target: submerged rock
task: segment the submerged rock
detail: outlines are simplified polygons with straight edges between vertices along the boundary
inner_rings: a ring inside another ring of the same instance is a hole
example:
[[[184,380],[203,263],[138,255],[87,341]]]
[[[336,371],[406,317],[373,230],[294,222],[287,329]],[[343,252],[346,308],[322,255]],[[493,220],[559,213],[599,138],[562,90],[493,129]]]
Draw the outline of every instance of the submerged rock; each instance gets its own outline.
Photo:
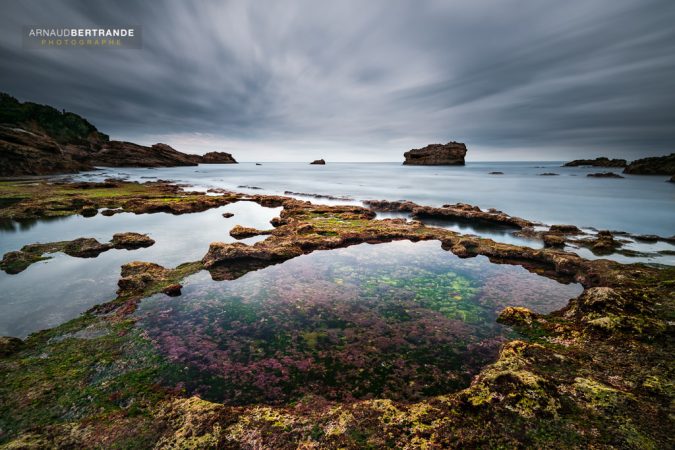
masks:
[[[222,214],[222,217],[226,218],[230,218],[234,216],[234,214],[230,212],[226,212]]]
[[[523,327],[524,326],[531,326],[537,319],[537,315],[527,308],[523,307],[514,307],[510,306],[501,311],[498,317],[497,321],[504,324]]]
[[[624,167],[627,165],[627,161],[624,159],[610,159],[606,157],[599,157],[594,159],[583,159],[575,160],[565,163],[563,167],[594,166],[592,167]]]
[[[172,284],[166,287],[161,291],[168,296],[173,297],[180,296],[181,294],[182,285],[178,283],[174,284]]]
[[[539,174],[541,176],[559,176],[559,174],[550,172],[547,172]]]
[[[465,144],[453,141],[446,144],[432,144],[422,148],[410,150],[404,153],[404,165],[464,165],[467,149]]]

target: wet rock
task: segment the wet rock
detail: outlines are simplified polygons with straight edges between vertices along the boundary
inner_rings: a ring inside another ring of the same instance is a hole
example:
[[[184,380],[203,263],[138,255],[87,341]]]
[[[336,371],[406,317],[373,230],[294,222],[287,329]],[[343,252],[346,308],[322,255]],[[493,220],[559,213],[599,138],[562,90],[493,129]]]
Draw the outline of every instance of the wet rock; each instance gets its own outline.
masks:
[[[550,172],[547,172],[539,174],[541,176],[559,176],[559,174]]]
[[[112,209],[106,209],[101,212],[101,215],[109,217],[114,215],[117,213],[121,212],[120,210]]]
[[[545,247],[559,248],[563,248],[565,245],[565,238],[562,234],[554,233],[547,233],[543,235],[543,240]]]
[[[522,218],[511,216],[500,211],[493,209],[485,211],[476,206],[462,203],[452,204],[447,204],[440,208],[425,206],[421,206],[409,201],[397,201],[391,202],[384,200],[367,200],[363,203],[374,211],[403,212],[410,212],[413,218],[421,220],[427,219],[466,220],[484,224],[506,225],[516,228],[522,228],[533,227],[533,223]]]
[[[326,163],[324,159],[319,159],[311,162],[310,165],[325,165]]]
[[[579,228],[574,225],[559,224],[555,224],[550,227],[549,231],[553,233],[566,234],[580,234],[583,232]]]
[[[237,226],[233,227],[229,234],[236,239],[242,239],[255,236],[262,235],[270,234],[272,230],[260,230],[253,228],[248,227],[244,227],[240,225],[235,225]]]
[[[98,209],[94,207],[88,206],[90,207],[85,207],[80,210],[80,214],[84,217],[93,217],[97,215],[98,213]]]
[[[627,165],[627,161],[624,159],[610,159],[606,157],[600,157],[593,159],[583,159],[575,160],[565,163],[563,167],[594,166],[592,167],[624,167]]]
[[[633,237],[639,241],[654,243],[659,241],[660,237],[656,235],[638,235]]]
[[[113,248],[111,244],[103,244],[93,238],[79,238],[69,242],[63,247],[63,252],[71,256],[87,258],[97,257],[101,253]]]
[[[343,196],[334,196],[330,195],[316,194],[300,192],[289,191],[285,191],[283,195],[290,195],[308,197],[323,199],[338,200],[345,201],[349,201],[353,200],[352,198]]]
[[[234,216],[234,214],[230,212],[226,212],[221,215],[225,218],[230,218]]]
[[[591,248],[594,252],[601,254],[605,254],[610,253],[617,249],[621,247],[621,244],[615,240],[611,232],[606,230],[604,231],[599,231],[596,238],[593,242]]]
[[[242,243],[237,243],[229,244],[217,242],[210,244],[209,250],[202,261],[205,267],[209,268],[219,264],[235,261],[248,260],[261,260],[265,261],[276,260],[285,260],[303,254],[303,250],[298,246],[293,243],[284,241],[268,243],[264,241],[253,246],[249,246]]]
[[[173,297],[180,296],[181,294],[182,285],[178,283],[176,283],[168,286],[163,289],[162,292],[168,296]]]
[[[422,148],[410,150],[404,153],[404,165],[464,165],[467,149],[465,143],[453,142],[449,142],[446,144],[432,144]]]
[[[490,175],[503,175],[504,173],[500,171],[492,171],[494,172],[489,172]]]
[[[23,347],[24,343],[22,340],[15,337],[4,336],[0,336],[0,357],[6,357],[10,355],[19,351]]]
[[[40,255],[31,252],[17,251],[12,251],[5,254],[3,258],[0,262],[0,269],[9,274],[18,274],[27,268],[32,264],[38,261],[45,259]]]
[[[604,178],[619,178],[617,179],[624,178],[624,177],[613,172],[603,172],[599,173],[595,173],[587,174],[587,177]]]
[[[521,327],[530,327],[537,319],[537,315],[527,308],[523,307],[513,307],[509,306],[500,312],[497,321],[504,324]]]
[[[169,270],[157,264],[153,263],[135,261],[122,266],[121,273],[121,277],[118,281],[118,295],[122,296],[134,294],[141,294],[148,288],[157,283],[167,280],[170,274]]]
[[[127,232],[123,233],[118,233],[114,234],[111,242],[114,247],[118,249],[135,249],[148,247],[153,245],[155,241],[147,235],[131,232]]]

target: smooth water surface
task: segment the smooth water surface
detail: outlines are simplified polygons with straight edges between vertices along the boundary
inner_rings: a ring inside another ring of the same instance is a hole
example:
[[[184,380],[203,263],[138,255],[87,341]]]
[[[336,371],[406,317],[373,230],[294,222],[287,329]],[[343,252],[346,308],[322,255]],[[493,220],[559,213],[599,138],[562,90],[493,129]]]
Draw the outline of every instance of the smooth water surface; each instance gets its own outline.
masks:
[[[0,335],[24,337],[32,332],[58,325],[76,316],[94,305],[114,299],[121,266],[132,261],[152,262],[168,267],[201,259],[206,253],[211,241],[234,242],[228,231],[237,224],[262,229],[272,228],[269,221],[280,213],[281,208],[265,208],[253,202],[238,202],[203,212],[179,215],[162,213],[137,215],[130,213],[122,213],[109,217],[98,215],[94,217],[71,216],[53,220],[43,220],[6,224],[0,231],[0,253],[16,250],[29,243],[69,240],[81,237],[92,237],[107,243],[116,232],[135,232],[147,234],[157,242],[151,247],[135,250],[109,250],[94,258],[77,258],[58,253],[51,259],[34,264],[20,274],[10,275],[0,271]],[[264,235],[240,241],[250,244],[266,237]],[[234,213],[233,217],[227,219],[221,216],[225,211]]]
[[[142,301],[136,314],[141,319],[139,325],[160,351],[180,368],[167,381],[209,398],[235,404],[251,402],[284,402],[309,394],[344,400],[382,396],[410,400],[455,390],[466,385],[480,367],[494,358],[499,346],[511,331],[495,322],[498,312],[508,305],[521,305],[543,313],[557,310],[583,291],[579,284],[564,284],[531,273],[518,266],[492,264],[484,257],[461,259],[442,249],[438,241],[414,243],[403,241],[375,245],[363,244],[337,250],[319,251],[253,272],[231,281],[213,281],[206,271],[186,278],[182,296],[173,298],[159,294]]]
[[[409,200],[426,205],[439,206],[443,204],[460,202],[473,204],[485,208],[495,208],[512,215],[549,224],[570,223],[578,226],[668,236],[675,235],[675,184],[666,182],[667,176],[624,175],[624,179],[588,178],[589,173],[611,171],[620,173],[620,169],[577,167],[560,167],[562,162],[468,162],[466,166],[403,166],[398,163],[333,163],[329,162],[324,166],[295,163],[265,163],[260,166],[250,163],[154,169],[132,168],[110,169],[82,174],[80,178],[97,179],[120,175],[135,180],[169,179],[204,187],[219,187],[242,192],[282,194],[287,191],[350,197],[357,201],[369,199]],[[557,173],[559,176],[540,176],[547,172]],[[489,175],[494,171],[501,171],[504,175]],[[253,186],[261,189],[241,188],[237,186]],[[315,202],[328,202],[316,198]]]

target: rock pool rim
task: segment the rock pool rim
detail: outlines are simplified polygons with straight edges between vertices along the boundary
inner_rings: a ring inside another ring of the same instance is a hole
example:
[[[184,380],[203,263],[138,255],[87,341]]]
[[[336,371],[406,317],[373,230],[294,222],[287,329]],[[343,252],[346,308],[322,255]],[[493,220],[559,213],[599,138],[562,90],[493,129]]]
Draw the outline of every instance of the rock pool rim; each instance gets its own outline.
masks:
[[[92,431],[101,426],[107,439],[132,439],[123,434],[120,438],[105,432],[118,423],[138,425],[138,417],[147,417],[142,423],[155,433],[152,442],[183,447],[201,438],[216,444],[254,445],[250,435],[272,448],[307,441],[326,447],[360,447],[393,441],[396,446],[433,445],[442,447],[601,446],[669,447],[667,411],[670,399],[665,383],[670,379],[658,362],[673,352],[663,338],[672,327],[667,320],[673,313],[672,284],[675,274],[673,267],[660,269],[637,264],[621,264],[606,260],[589,261],[573,254],[549,249],[535,250],[447,231],[427,230],[419,223],[390,220],[371,222],[363,208],[351,210],[313,205],[282,197],[256,196],[259,202],[276,202],[285,208],[269,241],[249,255],[239,249],[210,256],[226,256],[225,261],[242,261],[242,255],[264,264],[290,257],[299,250],[325,245],[334,248],[357,242],[440,238],[444,245],[461,258],[481,254],[502,263],[520,265],[532,271],[575,279],[585,287],[584,292],[559,313],[542,316],[516,311],[504,312],[504,320],[515,321],[534,342],[512,341],[504,345],[497,361],[477,375],[469,388],[451,395],[404,406],[385,399],[360,401],[349,406],[309,398],[292,408],[232,408],[171,392],[139,408],[149,415],[119,419],[119,405],[103,416],[99,409],[89,414],[91,399],[79,406],[83,412],[74,419],[34,419],[29,406],[23,406],[22,417],[30,422],[12,422],[2,440],[18,445],[36,441],[48,446],[96,446],[111,442],[95,434],[72,433],[73,425]],[[104,344],[117,347],[130,340],[126,318],[135,296],[140,299],[162,285],[184,277],[205,265],[194,261],[169,270],[139,293],[120,297],[64,325],[29,336],[21,350],[1,360],[10,391],[3,389],[9,408],[30,392],[42,401],[39,408],[45,408],[66,395],[57,389],[77,388],[83,381],[73,373],[45,397],[18,383],[14,365],[21,362],[34,370],[28,373],[42,383],[42,372],[59,353],[43,361],[38,358],[49,346],[50,337],[80,329],[92,323],[107,323],[119,330],[86,346],[88,342],[68,339],[59,344],[65,352],[70,347],[80,357],[93,353]],[[91,422],[91,417],[117,419]],[[623,356],[619,365],[614,357],[617,351]],[[193,433],[187,438],[182,423]],[[616,377],[627,381],[617,386]]]

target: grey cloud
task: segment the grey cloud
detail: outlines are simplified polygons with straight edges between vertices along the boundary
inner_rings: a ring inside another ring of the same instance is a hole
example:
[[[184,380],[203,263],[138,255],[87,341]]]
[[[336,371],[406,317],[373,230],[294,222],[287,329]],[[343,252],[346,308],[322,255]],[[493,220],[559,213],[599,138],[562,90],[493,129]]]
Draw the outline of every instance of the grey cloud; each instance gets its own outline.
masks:
[[[483,159],[561,159],[602,154],[631,158],[673,151],[675,132],[675,4],[670,0],[576,0],[564,2],[550,0],[458,1],[286,1],[69,1],[2,0],[3,15],[0,19],[0,88],[24,100],[43,102],[81,114],[115,138],[140,141],[163,140],[185,151],[206,151],[211,146],[232,149],[243,159],[308,159],[320,152],[328,158],[348,160],[399,160],[403,149],[453,139],[468,142],[472,157]],[[62,49],[26,50],[20,47],[20,26],[36,24],[73,25],[141,25],[144,44],[141,50]]]

